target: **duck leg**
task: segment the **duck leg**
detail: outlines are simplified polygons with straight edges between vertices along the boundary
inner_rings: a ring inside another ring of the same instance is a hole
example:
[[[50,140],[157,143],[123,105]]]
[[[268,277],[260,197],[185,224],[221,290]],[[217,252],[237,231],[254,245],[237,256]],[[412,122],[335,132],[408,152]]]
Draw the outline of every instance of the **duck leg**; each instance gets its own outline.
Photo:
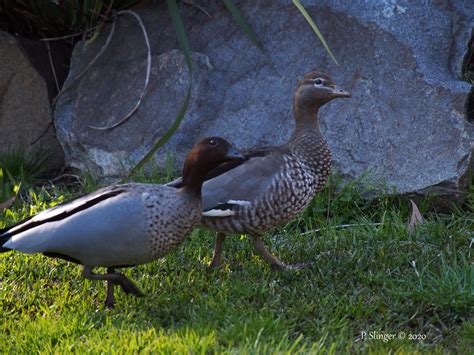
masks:
[[[113,308],[115,303],[114,294],[114,288],[115,284],[119,285],[126,294],[132,294],[137,297],[145,296],[136,285],[129,279],[124,275],[115,271],[115,268],[108,268],[106,274],[97,274],[93,273],[91,267],[84,266],[82,274],[86,279],[95,280],[107,280],[107,296],[105,302],[106,307]]]
[[[257,252],[263,259],[271,264],[271,267],[279,271],[286,269],[286,267],[284,263],[283,263],[276,257],[267,251],[260,237],[261,236],[252,236],[252,240],[254,247]]]
[[[115,282],[112,280],[107,280],[107,286],[105,303],[105,307],[108,308],[114,308],[115,300],[114,294],[114,290]],[[107,272],[108,274],[113,273],[115,273],[115,268],[111,267],[112,268],[107,268]]]
[[[289,270],[298,270],[312,265],[312,263],[310,262],[303,263],[291,265],[287,265],[280,261],[278,258],[267,251],[260,237],[261,236],[252,236],[252,241],[255,249],[260,256],[265,260],[270,263],[272,268],[278,271]]]
[[[209,264],[209,268],[218,268],[221,264],[221,260],[223,245],[226,236],[223,232],[218,232],[216,238],[213,257],[211,263]]]

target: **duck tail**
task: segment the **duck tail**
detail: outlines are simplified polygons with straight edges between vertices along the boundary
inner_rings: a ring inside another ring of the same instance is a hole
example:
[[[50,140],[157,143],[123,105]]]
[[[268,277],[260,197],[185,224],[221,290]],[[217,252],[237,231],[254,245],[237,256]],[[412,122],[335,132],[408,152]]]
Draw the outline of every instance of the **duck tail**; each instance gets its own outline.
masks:
[[[11,233],[10,233],[7,231],[11,228],[3,228],[5,229],[0,229],[0,253],[2,253],[12,250],[10,249],[2,246],[11,238]]]

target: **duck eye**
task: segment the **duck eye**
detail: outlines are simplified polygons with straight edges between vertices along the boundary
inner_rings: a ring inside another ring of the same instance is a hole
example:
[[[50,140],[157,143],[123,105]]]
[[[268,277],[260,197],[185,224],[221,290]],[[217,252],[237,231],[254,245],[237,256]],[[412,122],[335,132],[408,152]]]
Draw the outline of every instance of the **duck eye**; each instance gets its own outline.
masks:
[[[313,79],[313,82],[315,86],[322,86],[324,84],[324,80],[320,78],[315,78],[317,79]]]
[[[213,139],[212,138],[209,142],[210,145],[212,146],[216,146],[217,145],[217,141]]]

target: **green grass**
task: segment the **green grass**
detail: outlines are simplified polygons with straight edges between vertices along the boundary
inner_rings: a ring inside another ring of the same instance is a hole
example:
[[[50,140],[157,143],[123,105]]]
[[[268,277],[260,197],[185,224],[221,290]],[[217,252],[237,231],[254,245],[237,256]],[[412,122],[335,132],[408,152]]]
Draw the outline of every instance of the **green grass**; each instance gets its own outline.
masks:
[[[404,228],[409,218],[408,201],[394,197],[384,197],[367,202],[362,197],[360,182],[351,183],[335,194],[337,179],[333,179],[331,186],[318,196],[301,218],[267,236],[265,240],[271,251],[288,263],[314,261],[313,267],[295,272],[275,272],[253,253],[247,237],[235,235],[228,238],[225,245],[225,263],[221,270],[209,271],[206,266],[212,258],[213,232],[196,230],[179,250],[162,259],[146,265],[124,270],[146,293],[148,297],[137,299],[117,291],[117,307],[113,310],[104,310],[105,287],[103,283],[83,280],[80,266],[38,255],[7,253],[0,255],[0,353],[53,352],[130,353],[147,352],[212,353],[216,352],[245,353],[311,353],[370,352],[375,354],[390,351],[397,353],[471,353],[474,346],[474,244],[474,212],[471,204],[446,215],[429,213],[430,199],[418,204],[427,223],[418,226],[411,236]],[[50,187],[29,192],[28,203],[19,204],[0,218],[0,227],[72,196],[61,188]],[[362,332],[382,334],[406,334],[407,338],[387,341],[361,338]],[[355,223],[363,226],[347,228],[333,228],[343,223]],[[409,335],[420,335],[425,340],[409,340]],[[301,234],[313,228],[323,228],[320,232]]]

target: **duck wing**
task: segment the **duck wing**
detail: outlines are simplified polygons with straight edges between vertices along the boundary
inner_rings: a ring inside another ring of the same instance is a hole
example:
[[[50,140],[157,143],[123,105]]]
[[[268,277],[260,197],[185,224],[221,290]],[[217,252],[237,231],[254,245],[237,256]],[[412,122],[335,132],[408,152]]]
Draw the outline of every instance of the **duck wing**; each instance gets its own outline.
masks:
[[[12,226],[0,230],[0,249],[4,243],[13,236],[43,224],[50,222],[59,221],[88,208],[100,202],[112,197],[120,194],[126,190],[120,185],[108,187],[99,190],[93,193],[82,196],[39,213],[39,214],[30,217]]]
[[[284,153],[285,151],[284,147],[274,146],[263,146],[265,147],[254,148],[243,150],[238,150],[244,157],[244,159],[233,160],[225,162],[221,164],[216,168],[210,171],[206,176],[204,180],[205,182],[212,179],[225,174],[230,171],[240,166],[240,165],[247,164],[249,160],[255,158],[268,156],[277,152],[280,153]],[[182,176],[171,181],[165,184],[165,185],[170,187],[179,188],[183,187]]]
[[[205,181],[202,188],[203,216],[214,217],[224,217],[232,214],[232,208],[237,205],[243,206],[250,205],[257,199],[266,194],[269,190],[274,180],[280,173],[285,162],[284,158],[286,151],[281,148],[270,148],[247,151],[246,160],[235,166],[230,169],[226,169],[219,174]]]

